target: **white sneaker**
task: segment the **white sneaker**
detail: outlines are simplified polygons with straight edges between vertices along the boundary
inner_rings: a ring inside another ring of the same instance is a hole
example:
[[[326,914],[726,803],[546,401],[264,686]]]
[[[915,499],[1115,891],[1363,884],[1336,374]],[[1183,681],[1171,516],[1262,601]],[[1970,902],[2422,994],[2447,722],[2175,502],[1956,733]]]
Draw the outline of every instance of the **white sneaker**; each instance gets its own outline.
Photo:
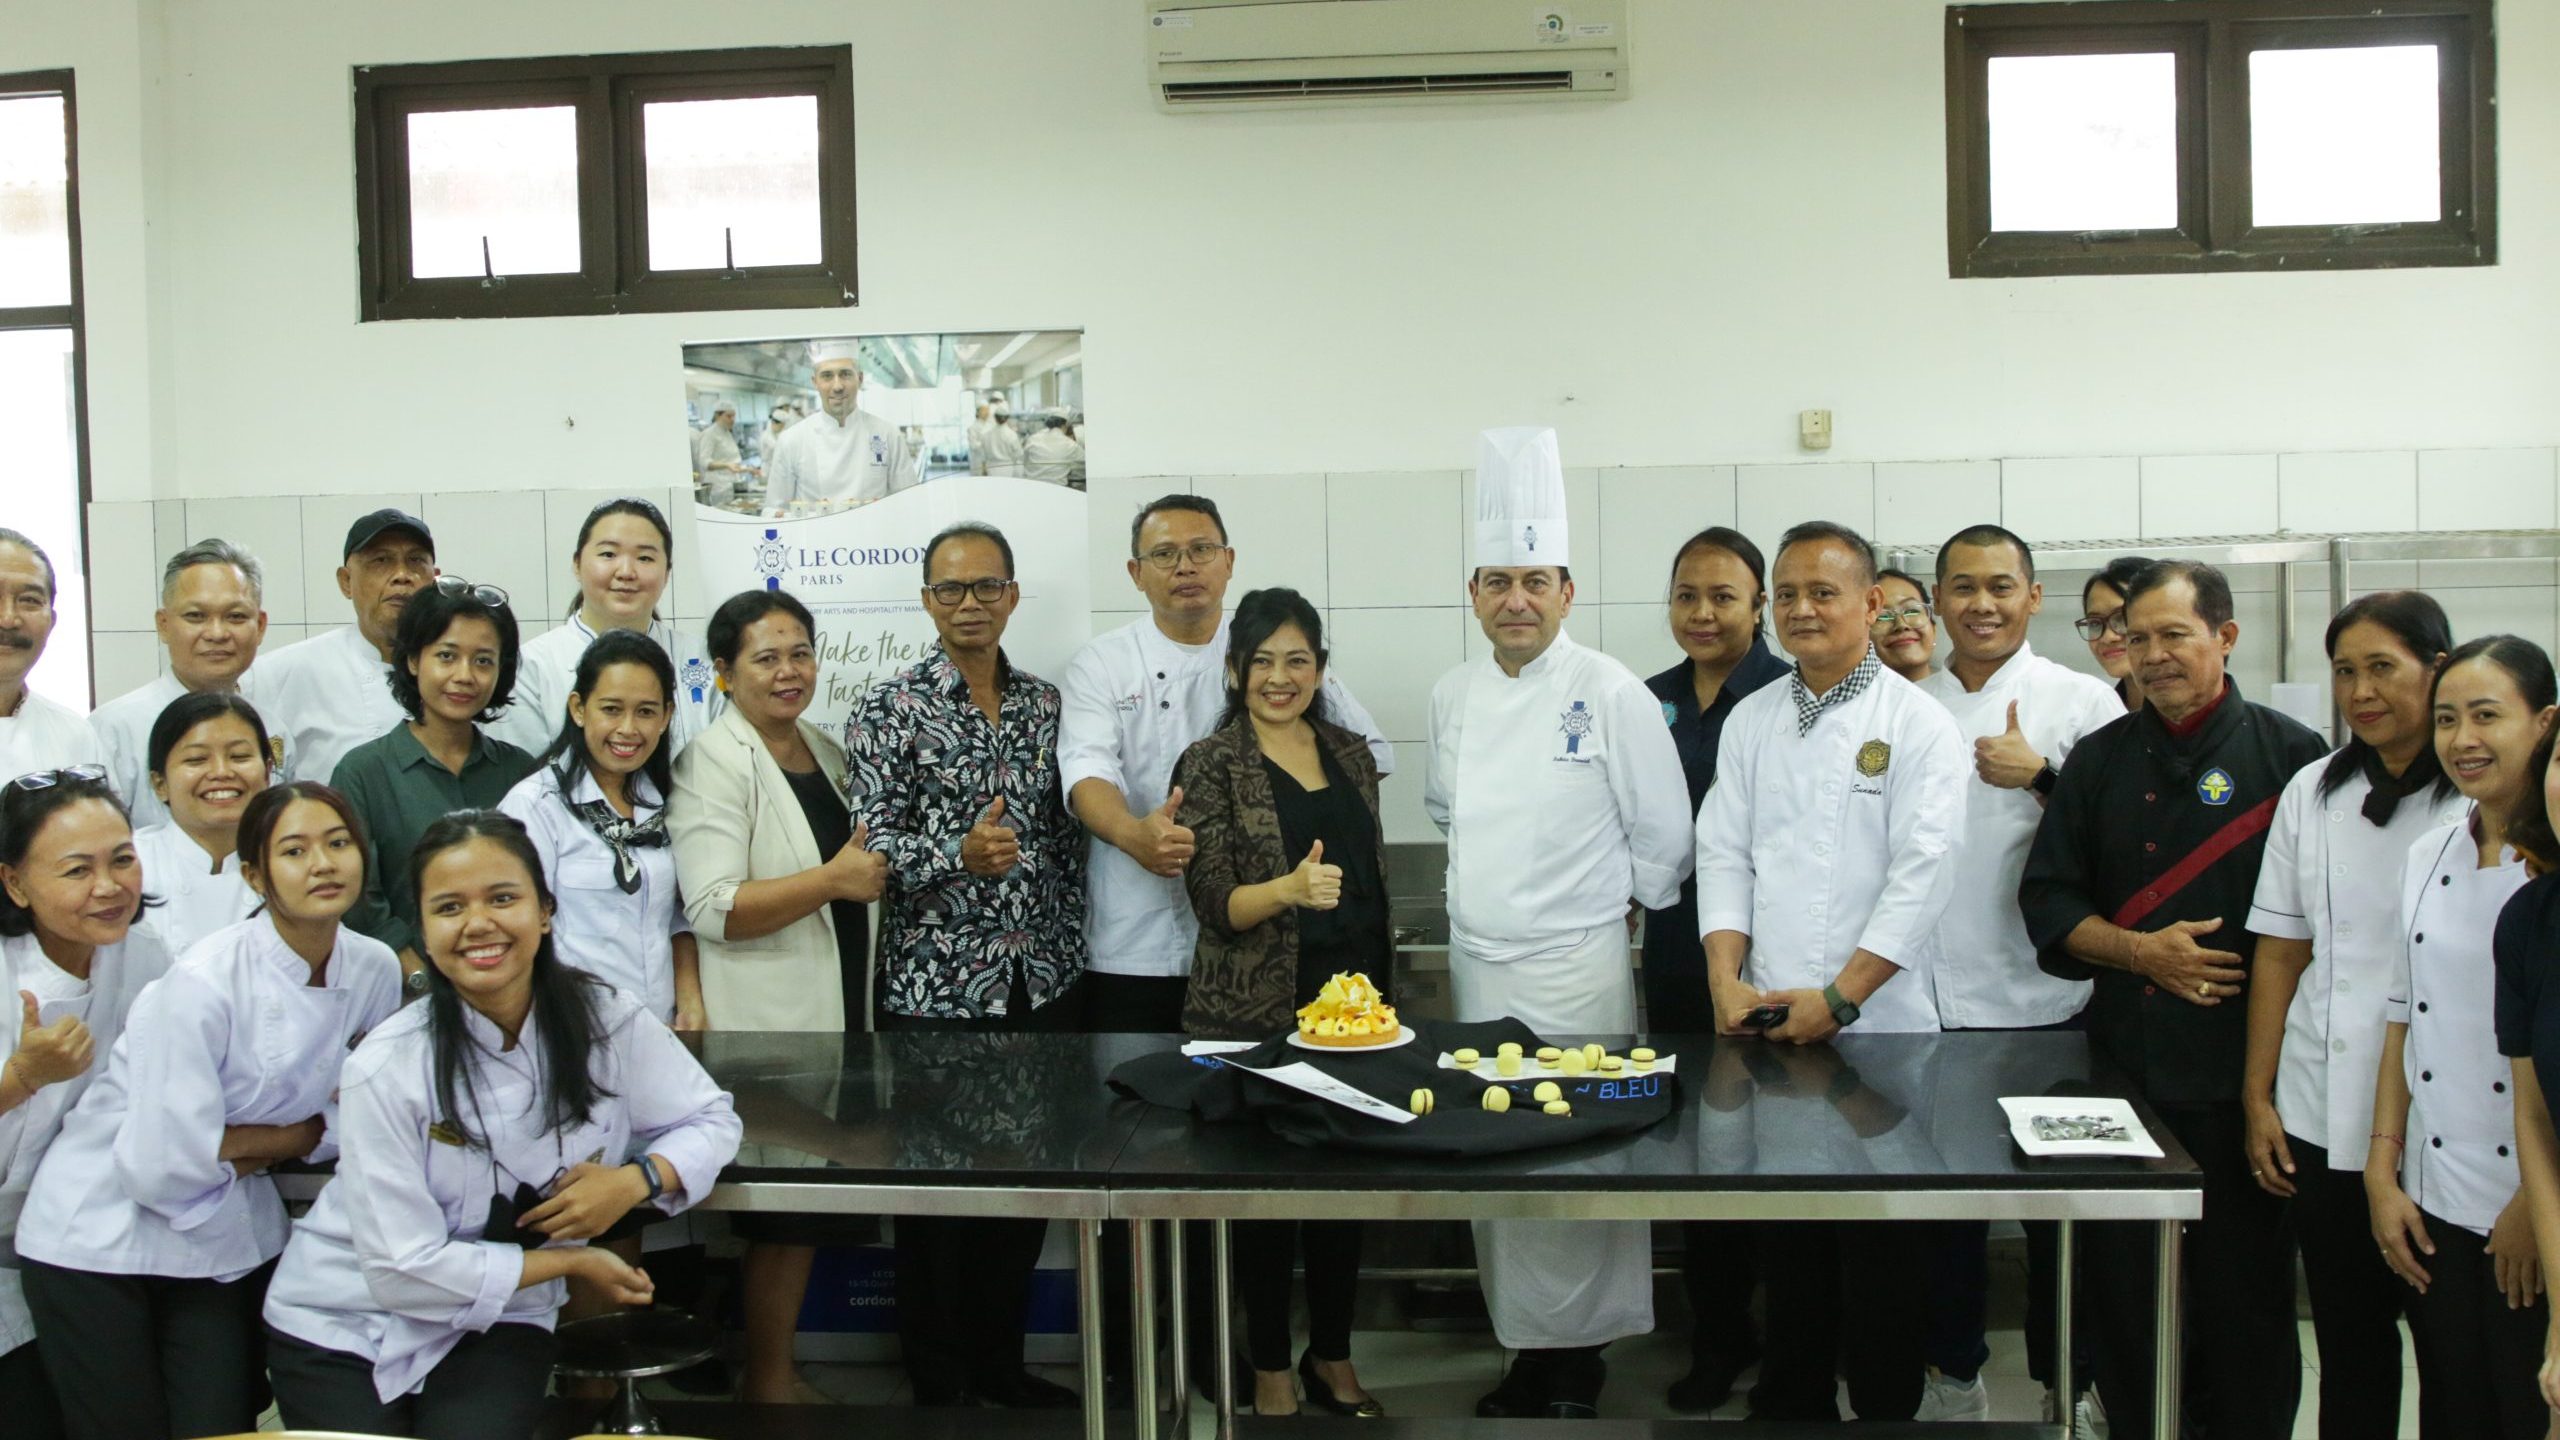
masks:
[[[2073,1419],[2073,1440],[2110,1440],[2110,1427],[2103,1404],[2096,1390],[2093,1388],[2082,1396],[2075,1407]]]
[[[1987,1390],[1979,1376],[1968,1382],[1959,1382],[1933,1370],[1927,1377],[1923,1396],[1914,1417],[1917,1421],[1986,1421],[1991,1417]]]

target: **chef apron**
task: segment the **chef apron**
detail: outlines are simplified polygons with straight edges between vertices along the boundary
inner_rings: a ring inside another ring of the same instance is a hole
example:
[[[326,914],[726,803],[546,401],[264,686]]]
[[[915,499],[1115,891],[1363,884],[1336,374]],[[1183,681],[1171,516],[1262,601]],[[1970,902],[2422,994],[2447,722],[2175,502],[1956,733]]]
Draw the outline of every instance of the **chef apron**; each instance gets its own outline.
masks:
[[[1650,1223],[1482,1219],[1471,1223],[1479,1269],[1497,1337],[1509,1349],[1540,1349],[1598,1345],[1653,1330]],[[1455,1018],[1474,1022],[1515,1016],[1544,1035],[1629,1034],[1636,1030],[1636,1001],[1629,937],[1624,923],[1614,921],[1587,932],[1561,948],[1494,962],[1475,957],[1453,936],[1449,961]],[[1623,1154],[1589,1162],[1602,1168],[1625,1163]]]

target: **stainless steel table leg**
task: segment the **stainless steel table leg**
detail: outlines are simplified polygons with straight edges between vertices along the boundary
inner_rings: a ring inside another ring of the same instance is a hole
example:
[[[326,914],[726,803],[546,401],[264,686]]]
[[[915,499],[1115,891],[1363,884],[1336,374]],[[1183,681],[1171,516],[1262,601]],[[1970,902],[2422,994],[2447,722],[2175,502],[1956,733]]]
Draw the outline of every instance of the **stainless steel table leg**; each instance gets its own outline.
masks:
[[[1141,1219],[1129,1222],[1132,1254],[1132,1391],[1135,1440],[1156,1440],[1158,1419],[1156,1348],[1157,1334],[1154,1240],[1156,1222]]]
[[[1099,1243],[1102,1221],[1080,1220],[1076,1224],[1077,1292],[1084,1428],[1086,1440],[1106,1440],[1102,1272]]]
[[[2075,1381],[2073,1362],[2073,1307],[2075,1252],[2075,1222],[2067,1218],[2056,1222],[2055,1261],[2057,1293],[2056,1305],[2054,1381],[2060,1419],[2068,1434],[2074,1423]]]
[[[1165,1266],[1169,1296],[1168,1310],[1170,1330],[1168,1339],[1170,1432],[1178,1440],[1188,1440],[1191,1389],[1189,1373],[1186,1270],[1187,1262],[1186,1222],[1176,1220],[1168,1223],[1168,1250]]]
[[[2178,1440],[2180,1423],[2182,1336],[2181,1298],[2182,1222],[2168,1219],[2157,1223],[2156,1330],[2154,1418],[2154,1440]]]
[[[1230,1222],[1223,1218],[1213,1221],[1212,1263],[1213,1267],[1212,1291],[1215,1355],[1207,1358],[1214,1367],[1217,1399],[1217,1440],[1234,1440],[1236,1428],[1231,1301],[1231,1243]]]

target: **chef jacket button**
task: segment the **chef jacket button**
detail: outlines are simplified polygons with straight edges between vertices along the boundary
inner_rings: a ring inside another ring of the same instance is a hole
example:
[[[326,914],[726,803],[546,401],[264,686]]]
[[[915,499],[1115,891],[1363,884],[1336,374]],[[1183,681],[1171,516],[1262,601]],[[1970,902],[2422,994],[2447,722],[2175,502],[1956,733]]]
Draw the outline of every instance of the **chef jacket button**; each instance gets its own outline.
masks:
[[[2432,1148],[2442,1148],[2442,1141],[2440,1137],[2435,1137],[2430,1139],[2429,1143]]]
[[[2423,931],[2413,935],[2413,943],[2423,943],[2424,939]]]
[[[2346,992],[2350,989],[2350,985],[2348,981],[2344,979],[2340,979],[2334,983],[2333,989],[2337,992],[2342,993]]]
[[[2143,897],[2146,901],[2157,902],[2159,897],[2156,891],[2145,891]]]
[[[2493,1082],[2493,1092],[2502,1094],[2505,1093],[2506,1088],[2503,1081]]]
[[[2143,992],[2145,996],[2150,996],[2157,993],[2155,986],[2145,984]]]
[[[2329,818],[2332,823],[2343,823],[2346,813],[2342,810],[2333,810],[2329,812]]]
[[[2428,1002],[2419,1002],[2416,1008],[2419,1013],[2427,1013],[2429,1009]]]
[[[2147,853],[2156,852],[2158,847],[2156,842],[2145,842],[2144,848]]]
[[[1815,855],[1820,856],[1827,856],[1829,852],[1828,842],[1818,842],[1812,847]]]
[[[2332,1043],[2333,1052],[2342,1054],[2345,1053],[2348,1047],[2346,1041],[2342,1039],[2335,1039]]]
[[[2509,1153],[2509,1147],[2502,1144],[2496,1147],[2496,1152],[2501,1158],[2506,1157]]]
[[[2432,1071],[2421,1071],[2421,1082],[2431,1082],[2432,1078]]]
[[[2440,885],[2445,886],[2449,886],[2451,882],[2451,877],[2449,874],[2440,877]]]
[[[2333,866],[2333,876],[2338,877],[2343,877],[2347,875],[2347,867],[2342,864]]]
[[[1170,709],[1169,701],[1164,701],[1160,703],[1160,709]]]
[[[2151,793],[2147,792],[2144,797],[2146,802],[2156,802],[2157,798],[2156,793]]]
[[[1165,672],[1156,672],[1156,678],[1160,680],[1167,678]]]
[[[2337,921],[2334,928],[2337,936],[2341,938],[2347,937],[2353,933],[2353,921]]]

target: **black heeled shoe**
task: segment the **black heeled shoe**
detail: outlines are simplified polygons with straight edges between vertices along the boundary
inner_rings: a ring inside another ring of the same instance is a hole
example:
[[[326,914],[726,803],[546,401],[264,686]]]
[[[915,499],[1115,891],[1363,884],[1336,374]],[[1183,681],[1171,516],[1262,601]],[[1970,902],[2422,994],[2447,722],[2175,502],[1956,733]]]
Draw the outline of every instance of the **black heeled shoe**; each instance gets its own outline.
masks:
[[[1359,1418],[1382,1418],[1385,1412],[1381,1403],[1373,1396],[1354,1402],[1339,1399],[1317,1371],[1311,1348],[1303,1353],[1297,1369],[1303,1390],[1304,1400],[1334,1415]]]

